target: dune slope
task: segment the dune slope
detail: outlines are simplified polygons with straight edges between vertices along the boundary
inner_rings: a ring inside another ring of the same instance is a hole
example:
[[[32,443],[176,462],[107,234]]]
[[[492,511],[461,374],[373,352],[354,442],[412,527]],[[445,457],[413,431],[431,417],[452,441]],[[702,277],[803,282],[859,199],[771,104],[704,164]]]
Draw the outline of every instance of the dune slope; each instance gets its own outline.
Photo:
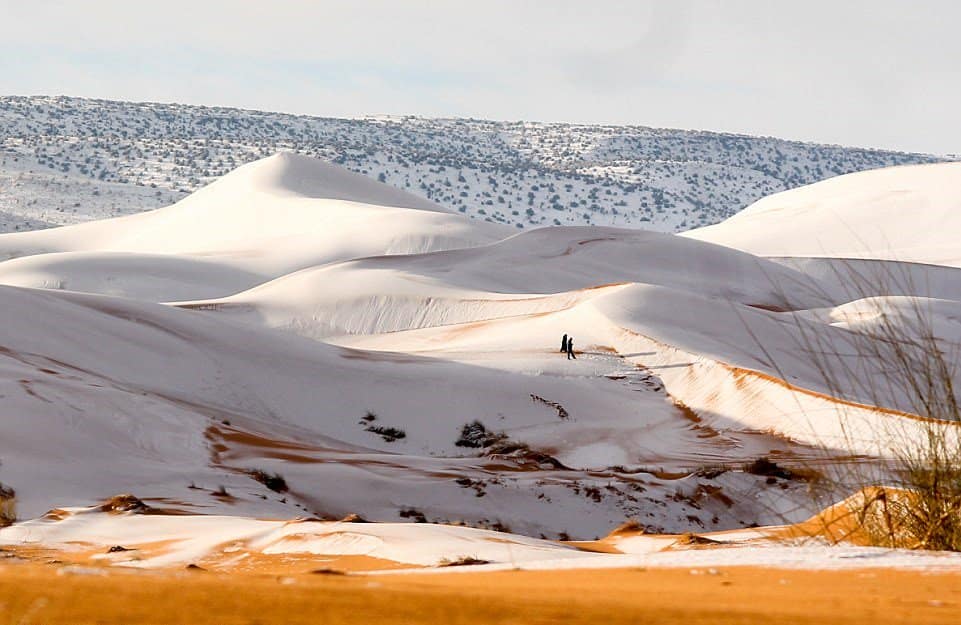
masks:
[[[956,235],[961,206],[961,163],[940,163],[879,169],[844,175],[763,198],[732,217],[718,224],[686,232],[683,236],[728,246],[763,256],[802,256],[887,259],[955,266],[961,266],[961,256]]]

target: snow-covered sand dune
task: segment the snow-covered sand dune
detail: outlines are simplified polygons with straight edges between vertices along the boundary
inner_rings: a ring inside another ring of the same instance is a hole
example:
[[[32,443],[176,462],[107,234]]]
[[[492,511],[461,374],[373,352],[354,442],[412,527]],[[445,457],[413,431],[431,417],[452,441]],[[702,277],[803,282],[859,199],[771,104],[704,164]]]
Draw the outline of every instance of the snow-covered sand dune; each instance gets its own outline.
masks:
[[[52,253],[100,252],[96,255],[58,256],[50,261],[38,256],[29,273],[20,265],[0,266],[0,281],[21,286],[47,287],[54,284],[159,301],[182,299],[181,290],[170,284],[172,268],[152,261],[159,254],[175,256],[180,274],[188,267],[196,282],[242,290],[305,267],[329,262],[376,255],[414,253],[456,248],[492,242],[513,232],[504,226],[474,221],[447,212],[434,204],[317,160],[293,154],[283,153],[242,167],[172,206],[134,215],[47,230],[0,235],[0,259]],[[76,279],[83,274],[99,276],[98,281]],[[242,272],[251,275],[243,283],[236,280]],[[134,271],[141,277],[141,284],[134,283]],[[220,282],[231,271],[234,280]],[[130,254],[148,255],[138,259]]]
[[[683,236],[728,246],[762,256],[802,256],[856,258],[876,258],[954,266],[961,266],[961,249],[957,236],[961,211],[961,162],[883,168],[844,175],[763,198],[732,217],[718,224],[685,232]]]
[[[638,498],[628,490],[606,497],[603,506],[579,492],[594,482],[607,483],[613,465],[694,465],[722,460],[743,461],[787,443],[748,434],[731,455],[737,435],[724,445],[709,439],[664,394],[655,377],[641,372],[615,353],[603,352],[569,364],[550,347],[543,348],[564,326],[538,328],[541,345],[475,351],[488,359],[471,362],[341,348],[199,312],[103,296],[2,287],[0,299],[11,320],[0,329],[4,403],[4,481],[18,486],[22,514],[35,515],[66,500],[93,501],[124,490],[179,501],[201,508],[280,514],[308,512],[333,516],[359,512],[383,520],[406,509],[424,510],[435,518],[498,522],[536,531],[600,533],[643,507],[639,502],[685,486],[649,476],[625,479],[653,492]],[[456,446],[463,426],[476,420],[497,432],[552,454],[568,470],[513,455],[495,461],[477,448]],[[297,496],[272,494],[244,473],[249,469],[279,471]],[[652,512],[652,524],[676,526],[695,511],[690,502]],[[372,427],[400,428],[402,440],[384,440]],[[753,487],[758,477],[732,476],[731,489]],[[719,505],[712,515],[745,514],[741,508]],[[221,501],[213,491],[225,483],[234,497]],[[368,411],[378,416],[373,423],[363,421]],[[693,480],[687,486],[693,493],[700,482]],[[586,470],[605,472],[592,479]],[[328,488],[340,482],[352,488]],[[497,478],[497,465],[508,471]]]
[[[368,334],[561,311],[620,285],[639,283],[668,286],[710,297],[727,306],[729,301],[775,309],[819,307],[831,303],[820,284],[798,271],[724,247],[685,240],[672,235],[610,228],[554,228],[523,233],[483,247],[412,255],[381,256],[306,269],[228,298],[180,304],[193,308],[212,310],[319,338],[340,334]]]
[[[241,168],[175,205],[145,214],[31,233],[0,235],[0,480],[16,488],[20,515],[33,518],[54,506],[86,506],[121,492],[194,514],[337,518],[355,512],[377,521],[428,520],[500,528],[535,536],[599,537],[626,518],[636,518],[654,530],[720,529],[801,519],[813,512],[803,479],[775,483],[742,468],[765,455],[788,463],[853,452],[880,454],[923,434],[915,405],[887,383],[882,346],[877,359],[859,358],[858,378],[827,385],[804,351],[805,336],[843,347],[853,335],[868,339],[881,313],[908,317],[917,307],[930,311],[931,328],[947,342],[961,337],[961,268],[879,260],[886,253],[839,261],[854,248],[833,232],[827,258],[799,258],[802,241],[834,227],[804,202],[796,231],[756,208],[691,238],[605,227],[547,228],[519,234],[442,210],[412,196],[298,155],[275,156]],[[910,181],[913,195],[947,206],[958,187],[955,164],[851,176],[831,183],[857,202],[846,216],[866,221],[874,195],[899,218],[900,250],[930,261],[909,245],[912,229],[897,208],[898,187]],[[910,277],[895,287],[863,276],[879,272]],[[573,334],[575,361],[558,352],[560,335]],[[892,391],[879,399],[864,393],[864,380]]]

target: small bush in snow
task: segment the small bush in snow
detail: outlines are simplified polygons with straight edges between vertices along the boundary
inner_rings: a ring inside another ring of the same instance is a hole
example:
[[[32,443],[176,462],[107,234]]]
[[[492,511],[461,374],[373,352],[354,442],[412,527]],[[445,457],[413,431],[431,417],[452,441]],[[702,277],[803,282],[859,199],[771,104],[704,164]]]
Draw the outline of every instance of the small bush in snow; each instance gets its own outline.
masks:
[[[462,428],[459,436],[455,443],[457,447],[477,448],[488,447],[506,439],[506,435],[502,433],[495,433],[488,430],[485,425],[476,419],[470,423],[465,424]]]
[[[0,483],[0,528],[11,524],[16,520],[15,499],[15,490]]]
[[[427,523],[427,519],[425,515],[420,511],[413,508],[403,509],[398,512],[398,513],[401,518],[413,519],[417,523]]]
[[[387,443],[406,438],[406,432],[397,428],[385,426],[380,426],[368,425],[365,429],[365,431],[380,435]]]
[[[453,559],[444,558],[439,561],[437,566],[440,567],[466,566],[471,565],[477,565],[490,564],[489,560],[480,559],[473,556],[460,556]]]
[[[248,475],[271,490],[278,493],[287,492],[288,488],[286,481],[279,473],[275,473],[271,474],[262,470],[256,469],[247,470]]]

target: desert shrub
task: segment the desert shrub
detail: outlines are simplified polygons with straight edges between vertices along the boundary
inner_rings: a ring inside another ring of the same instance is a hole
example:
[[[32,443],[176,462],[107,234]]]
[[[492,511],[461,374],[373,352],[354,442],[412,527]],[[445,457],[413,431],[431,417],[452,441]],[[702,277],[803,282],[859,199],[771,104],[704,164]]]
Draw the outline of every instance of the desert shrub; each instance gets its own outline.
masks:
[[[706,465],[696,468],[693,472],[693,476],[709,479],[714,479],[728,472],[730,469],[723,465]],[[623,470],[620,472],[627,472]]]
[[[319,575],[342,576],[347,575],[347,572],[342,570],[326,567],[315,569],[310,571],[311,574]]]
[[[0,483],[0,528],[12,524],[16,519],[16,510],[15,501],[16,493],[12,488]]]
[[[473,556],[459,556],[452,559],[444,558],[439,561],[437,567],[447,567],[464,566],[488,564],[492,561],[477,558]]]
[[[406,438],[406,432],[396,427],[368,425],[365,429],[365,431],[377,434],[383,438],[383,440],[389,443]]]
[[[510,439],[504,432],[491,432],[478,419],[463,426],[455,445],[461,447],[483,449],[485,454],[491,457],[507,457],[521,465],[534,466],[538,468],[566,469],[567,467],[555,458],[546,453],[533,449],[526,443]]]
[[[479,420],[475,420],[462,426],[459,436],[455,442],[455,446],[470,448],[486,448],[506,439],[506,435],[502,433],[496,433],[489,430]]]
[[[145,503],[137,497],[131,494],[121,494],[110,498],[102,503],[98,508],[104,512],[130,512],[138,514],[146,514],[151,512],[151,508]]]
[[[229,499],[234,497],[227,491],[225,486],[221,484],[218,488],[210,493],[215,497]]]
[[[413,519],[417,523],[427,523],[427,519],[425,515],[420,511],[416,509],[412,508],[407,508],[399,511],[398,513],[401,518]]]
[[[793,478],[794,474],[791,470],[779,465],[765,456],[762,456],[747,464],[743,468],[744,471],[751,474],[761,476],[779,478],[789,480]]]
[[[281,493],[288,491],[288,486],[284,478],[278,473],[271,474],[265,471],[258,469],[251,469],[247,471],[248,475],[274,492]]]
[[[377,420],[377,415],[371,411],[367,411],[361,418],[359,423],[364,426],[364,430],[381,436],[385,441],[390,443],[402,439],[406,438],[406,432],[398,428],[387,426],[374,425],[373,422]]]

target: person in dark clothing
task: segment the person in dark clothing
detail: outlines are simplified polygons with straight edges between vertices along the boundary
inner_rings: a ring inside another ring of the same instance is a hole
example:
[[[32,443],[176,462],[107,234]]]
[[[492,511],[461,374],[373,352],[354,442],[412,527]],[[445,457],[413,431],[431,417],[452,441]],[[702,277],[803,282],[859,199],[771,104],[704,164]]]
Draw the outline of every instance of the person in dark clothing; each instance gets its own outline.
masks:
[[[566,353],[568,350],[568,335],[565,333],[562,338],[561,346],[560,351],[562,353]]]
[[[566,351],[568,359],[576,359],[576,356],[574,354],[573,341],[573,337],[569,337],[567,343],[567,349]]]

